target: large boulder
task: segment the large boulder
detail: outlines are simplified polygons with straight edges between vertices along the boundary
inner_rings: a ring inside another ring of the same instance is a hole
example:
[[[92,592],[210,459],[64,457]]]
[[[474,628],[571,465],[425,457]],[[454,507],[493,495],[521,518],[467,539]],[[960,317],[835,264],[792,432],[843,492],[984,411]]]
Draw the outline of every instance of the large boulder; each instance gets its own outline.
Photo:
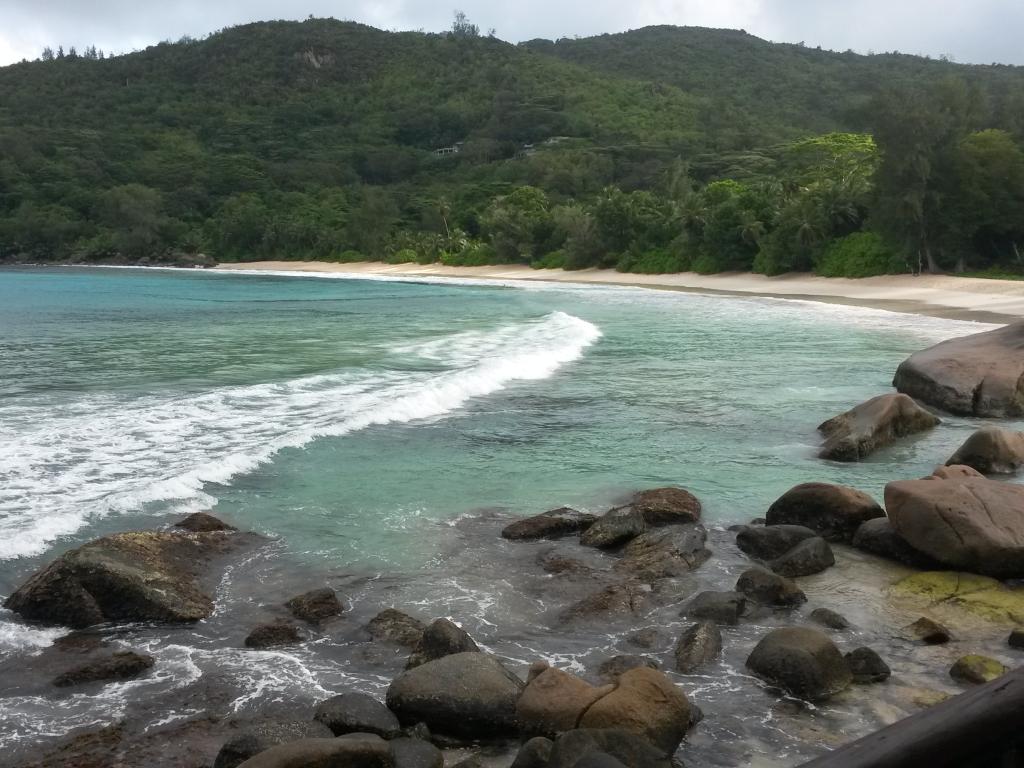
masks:
[[[806,526],[788,525],[774,525],[770,526],[742,526],[737,533],[736,542],[741,551],[753,558],[764,561],[772,560],[788,552],[805,540],[817,537],[817,533]]]
[[[94,660],[61,673],[54,678],[53,684],[58,687],[65,687],[96,682],[112,682],[133,679],[154,666],[154,657],[130,651],[122,651]]]
[[[457,625],[447,619],[437,619],[426,627],[408,660],[407,667],[409,669],[442,657],[459,653],[476,652],[480,650],[476,643],[468,633]]]
[[[1002,578],[1024,578],[1024,486],[981,479],[946,480],[933,479],[891,482],[884,491],[890,521],[896,533],[915,549],[955,569]]]
[[[682,614],[694,619],[711,621],[720,624],[737,625],[746,608],[746,597],[739,592],[705,591],[696,595],[685,608]]]
[[[813,530],[830,542],[850,543],[856,531],[862,523],[870,519],[884,517],[886,512],[867,494],[850,487],[825,483],[805,483],[792,488],[772,504],[766,515],[768,526],[783,524],[804,526]]]
[[[405,671],[390,684],[386,699],[387,706],[406,726],[424,722],[433,733],[470,740],[513,737],[518,731],[516,705],[525,685],[492,656],[477,652],[467,652],[442,657]]]
[[[654,746],[645,738],[629,730],[618,728],[596,729],[582,728],[564,732],[555,739],[545,764],[547,768],[573,768],[592,755],[609,755],[630,768],[672,768],[673,763],[670,756]],[[512,768],[541,768],[536,762],[521,761],[518,755]],[[533,743],[533,739],[521,750],[520,757]],[[530,756],[539,751],[540,745],[536,746]]]
[[[245,541],[244,535],[228,531],[192,532],[142,532],[120,533],[99,539],[67,552],[33,575],[7,598],[3,605],[28,620],[79,628],[106,622],[194,622],[209,616],[214,610],[213,598],[199,583],[214,557],[224,554]]]
[[[630,541],[623,551],[623,557],[614,565],[614,570],[630,574],[641,580],[649,582],[659,579],[678,576],[697,568],[712,555],[706,547],[707,533],[704,527],[698,524],[688,524],[647,532]]]
[[[642,491],[636,494],[630,503],[631,507],[638,512],[650,526],[695,523],[699,521],[702,510],[701,502],[689,491],[675,486]]]
[[[937,561],[916,550],[895,532],[888,518],[875,518],[864,523],[859,527],[854,537],[852,544],[856,549],[915,568],[924,569],[933,568],[938,565]]]
[[[819,536],[802,542],[786,553],[768,563],[771,570],[780,575],[789,578],[794,578],[812,575],[822,572],[835,564],[834,554],[828,542]]]
[[[395,760],[389,743],[378,736],[369,734],[354,734],[338,738],[311,738],[285,742],[258,754],[241,763],[240,768],[330,768],[334,766],[344,766],[348,768],[395,768]]]
[[[553,736],[560,732],[576,728],[583,713],[601,698],[615,689],[615,685],[594,686],[567,672],[540,663],[531,668],[530,679],[516,705],[516,712],[522,732],[530,736]]]
[[[685,694],[664,673],[647,668],[637,668],[621,675],[614,690],[599,699],[585,711],[579,722],[579,727],[591,729],[621,728],[642,736],[666,755],[674,754],[690,724],[690,704]]]
[[[647,524],[641,513],[629,506],[611,510],[594,522],[581,536],[580,540],[581,544],[602,549],[609,549],[622,545],[647,531]]]
[[[382,611],[372,618],[366,626],[367,632],[376,640],[393,643],[412,649],[419,643],[426,626],[422,621],[393,608],[389,608]]]
[[[967,466],[984,475],[1015,474],[1024,466],[1024,433],[1004,429],[994,426],[987,426],[975,431],[947,462],[947,466]]]
[[[531,517],[519,520],[505,527],[501,532],[501,536],[506,539],[519,541],[557,538],[581,532],[590,527],[598,519],[595,515],[584,513],[567,507],[563,507]]]
[[[852,681],[852,674],[843,655],[828,636],[817,630],[801,627],[789,627],[772,631],[761,640],[748,658],[747,667],[753,674],[799,698],[811,701],[821,701],[847,688]]]
[[[823,423],[817,428],[827,438],[818,457],[829,460],[844,462],[856,462],[904,437],[932,429],[941,422],[938,418],[920,406],[909,396],[902,394],[885,394],[867,401],[846,412]]]
[[[418,738],[400,737],[389,742],[392,755],[394,768],[444,768],[444,756],[440,749],[428,741]]]
[[[722,652],[723,642],[721,632],[715,622],[706,620],[697,623],[683,632],[674,649],[675,666],[678,671],[684,674],[692,674],[703,666],[716,658]]]
[[[394,739],[400,735],[401,727],[399,720],[386,706],[373,697],[360,692],[350,692],[337,695],[318,704],[314,714],[314,719],[328,727],[335,736],[353,733],[372,733],[387,739]]]
[[[312,721],[296,721],[292,722],[270,722],[257,724],[244,729],[224,743],[217,755],[212,768],[236,768],[249,758],[281,744],[306,739],[327,739],[334,738],[331,730],[322,724]]]
[[[1018,322],[996,330],[947,341],[912,355],[899,366],[893,383],[897,390],[928,404],[958,415],[1004,418],[1024,416],[1024,322]]]

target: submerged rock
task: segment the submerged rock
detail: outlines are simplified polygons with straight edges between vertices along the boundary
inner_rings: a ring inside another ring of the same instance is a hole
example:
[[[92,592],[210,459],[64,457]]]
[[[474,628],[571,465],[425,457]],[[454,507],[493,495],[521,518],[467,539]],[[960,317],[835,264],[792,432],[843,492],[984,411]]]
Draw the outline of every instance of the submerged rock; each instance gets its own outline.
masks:
[[[755,526],[744,527],[738,532],[736,542],[741,551],[753,558],[765,561],[770,561],[788,552],[805,540],[817,537],[817,533],[806,526],[786,525],[773,525],[771,526]]]
[[[856,531],[865,521],[885,516],[885,512],[869,495],[850,487],[824,483],[805,483],[792,488],[772,504],[766,515],[768,526],[783,524],[804,526],[813,530],[830,542],[850,543]]]
[[[631,768],[673,768],[670,756],[654,746],[646,739],[631,731],[619,728],[595,729],[581,728],[564,732],[557,737],[552,745],[547,763],[547,768],[573,768],[589,755],[600,754],[610,755]],[[513,768],[535,768],[536,764],[521,764],[518,756]]]
[[[699,567],[710,557],[711,553],[706,547],[707,533],[703,526],[694,524],[671,527],[642,534],[628,543],[623,551],[623,557],[614,565],[614,570],[626,573],[648,582],[663,578],[675,577]]]
[[[635,582],[625,582],[604,587],[563,610],[559,615],[559,622],[567,623],[603,618],[610,615],[635,616],[642,614],[647,607],[650,599],[650,588],[646,585]]]
[[[851,625],[847,619],[838,613],[828,608],[817,608],[811,612],[810,617],[811,620],[825,627],[836,630],[843,630],[848,629]]]
[[[845,657],[853,677],[853,682],[860,684],[868,684],[884,682],[890,678],[891,674],[890,668],[878,654],[872,648],[860,647],[849,653]]]
[[[950,642],[952,638],[952,633],[945,627],[939,623],[926,617],[922,617],[906,627],[910,635],[928,645],[941,645]]]
[[[644,649],[651,649],[663,642],[663,636],[662,631],[654,627],[649,627],[637,631],[628,636],[625,640],[632,645]]]
[[[175,524],[174,527],[196,533],[219,531],[230,532],[238,529],[207,513],[198,512],[189,515],[183,520]]]
[[[893,384],[900,391],[928,404],[958,415],[1004,418],[1024,416],[1024,322],[1018,322],[997,330],[947,341],[912,355],[898,367]]]
[[[769,568],[777,574],[790,578],[794,578],[812,575],[822,572],[835,564],[834,553],[826,540],[820,537],[815,537],[802,542],[784,554],[768,563]]]
[[[217,755],[212,768],[236,768],[250,758],[278,745],[305,739],[330,739],[334,736],[328,727],[313,721],[296,721],[292,722],[268,722],[247,727],[224,743]]]
[[[312,624],[319,624],[342,614],[343,608],[334,590],[327,588],[319,588],[292,598],[285,605],[294,617]]]
[[[844,462],[858,461],[904,437],[932,429],[941,422],[938,418],[920,406],[909,396],[902,394],[886,394],[874,398],[822,424],[817,428],[827,439],[818,457],[829,460]]]
[[[685,630],[678,640],[674,652],[676,670],[684,674],[692,674],[706,664],[714,660],[721,653],[723,645],[722,635],[717,625],[711,621],[701,621]]]
[[[948,461],[947,466],[959,465],[969,467],[984,475],[1007,474],[1016,474],[1024,465],[1024,433],[1004,429],[994,426],[986,426],[973,433]]]
[[[380,612],[367,624],[366,629],[374,639],[393,643],[409,648],[415,647],[419,643],[427,624],[394,608],[389,608]]]
[[[754,567],[745,571],[739,578],[736,585],[736,591],[743,594],[753,602],[776,607],[792,607],[806,602],[806,595],[790,579],[760,567]]]
[[[599,676],[603,679],[613,681],[629,670],[644,667],[652,669],[659,669],[659,663],[648,656],[636,655],[617,655],[601,663],[597,671]]]
[[[811,701],[821,701],[847,688],[852,681],[852,674],[843,656],[829,637],[820,631],[801,627],[791,627],[772,631],[761,640],[747,660],[747,668],[755,675],[795,696]]]
[[[277,621],[255,627],[245,639],[244,643],[247,648],[262,649],[271,647],[291,645],[300,643],[303,639],[297,627],[285,620],[277,620]]]
[[[409,658],[407,664],[407,670],[430,661],[454,654],[469,652],[476,652],[480,650],[475,642],[466,631],[447,619],[438,619],[433,622],[422,632],[421,637]]]
[[[112,682],[133,679],[154,666],[155,661],[152,656],[128,651],[114,653],[107,657],[92,661],[59,674],[52,681],[54,686],[67,687],[96,682]]]
[[[369,695],[355,692],[337,695],[318,704],[314,714],[314,720],[328,727],[335,737],[351,733],[372,733],[389,740],[397,738],[402,731],[398,718],[381,702]]]
[[[955,680],[962,683],[975,685],[990,682],[1007,673],[1009,669],[999,661],[991,658],[979,655],[968,655],[957,660],[950,670],[950,676]]]
[[[694,619],[707,620],[720,624],[737,625],[746,607],[746,598],[743,594],[736,592],[704,591],[695,596],[687,606],[682,614]]]
[[[931,606],[960,609],[967,613],[993,621],[1012,625],[1024,623],[1024,588],[1012,588],[995,579],[971,574],[951,572],[924,572],[903,579],[891,588],[893,594],[919,599]]]
[[[502,537],[511,540],[521,541],[557,538],[581,532],[590,527],[598,519],[595,515],[584,513],[567,507],[563,507],[512,523],[504,528],[501,533]]]

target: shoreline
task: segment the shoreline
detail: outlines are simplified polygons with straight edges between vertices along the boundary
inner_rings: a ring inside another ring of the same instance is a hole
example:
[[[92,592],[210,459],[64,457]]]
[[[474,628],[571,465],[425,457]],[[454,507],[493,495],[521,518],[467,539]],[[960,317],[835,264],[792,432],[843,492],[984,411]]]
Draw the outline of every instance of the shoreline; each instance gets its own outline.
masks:
[[[525,265],[495,265],[479,267],[452,267],[436,264],[427,265],[407,264],[393,265],[380,262],[338,263],[310,261],[262,261],[217,264],[217,271],[268,271],[404,278],[444,278],[559,283],[627,287],[732,296],[747,296],[810,301],[864,307],[957,320],[992,323],[1008,323],[1024,317],[1024,282],[936,275],[897,275],[855,279],[821,277],[802,273],[771,277],[747,273],[728,273],[713,275],[690,273],[651,275],[623,273],[608,269],[564,270],[537,270]]]

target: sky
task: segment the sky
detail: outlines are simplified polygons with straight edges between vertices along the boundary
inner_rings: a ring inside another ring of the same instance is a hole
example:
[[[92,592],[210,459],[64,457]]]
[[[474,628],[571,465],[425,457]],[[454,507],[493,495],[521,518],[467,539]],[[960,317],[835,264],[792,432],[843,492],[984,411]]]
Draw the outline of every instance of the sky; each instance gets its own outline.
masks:
[[[1018,42],[1024,27],[1024,0],[629,0],[518,0],[514,3],[485,0],[450,0],[446,2],[417,2],[407,0],[175,0],[0,0],[0,65],[38,57],[43,47],[95,45],[105,51],[122,53],[186,35],[198,37],[224,27],[259,20],[331,16],[366,23],[383,29],[441,31],[449,27],[455,7],[461,9],[484,31],[494,28],[499,38],[515,42],[540,37],[551,39],[622,31],[657,24],[741,28],[764,39],[866,53],[892,51],[950,57],[959,62],[1024,64],[1024,47]]]

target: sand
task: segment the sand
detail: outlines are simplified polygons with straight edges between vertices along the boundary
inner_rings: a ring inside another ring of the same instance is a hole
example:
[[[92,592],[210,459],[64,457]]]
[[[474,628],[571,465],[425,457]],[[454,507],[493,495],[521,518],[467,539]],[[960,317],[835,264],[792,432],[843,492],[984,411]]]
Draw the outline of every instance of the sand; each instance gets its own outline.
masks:
[[[321,262],[263,261],[219,265],[218,269],[329,273],[417,278],[427,277],[466,278],[511,281],[521,280],[643,287],[657,289],[812,300],[983,322],[1007,322],[1024,317],[1024,282],[937,275],[897,275],[859,279],[825,278],[807,274],[795,274],[773,277],[744,273],[705,275],[690,273],[659,275],[641,275],[594,269],[576,271],[554,270],[536,270],[524,265],[499,265],[479,267],[450,267],[439,265],[364,263],[340,264]]]

